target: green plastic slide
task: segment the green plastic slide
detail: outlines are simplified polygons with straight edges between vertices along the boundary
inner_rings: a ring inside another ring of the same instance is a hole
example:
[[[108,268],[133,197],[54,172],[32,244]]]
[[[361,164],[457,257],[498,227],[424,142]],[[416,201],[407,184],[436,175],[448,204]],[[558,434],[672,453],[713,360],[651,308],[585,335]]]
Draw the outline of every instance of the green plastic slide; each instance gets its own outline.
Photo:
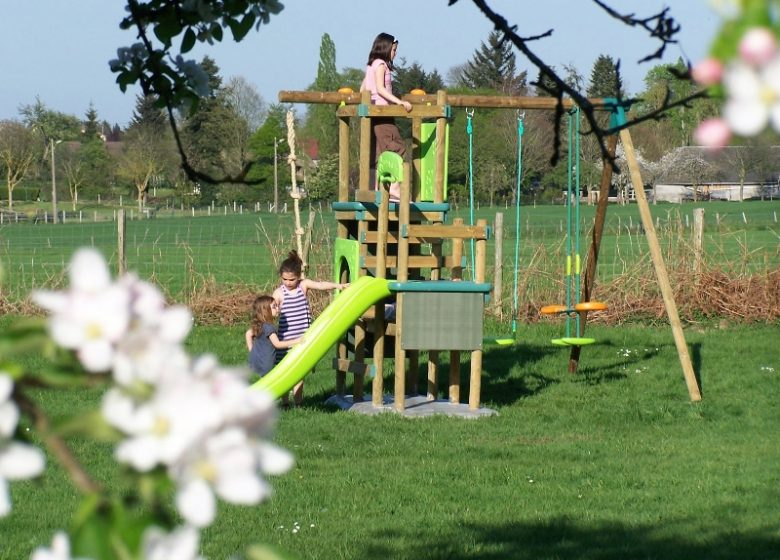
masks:
[[[319,361],[370,306],[391,295],[388,280],[364,276],[354,282],[337,296],[312,324],[303,336],[303,342],[291,348],[287,355],[269,373],[253,384],[253,388],[267,391],[275,398],[280,398],[287,393],[314,368]]]

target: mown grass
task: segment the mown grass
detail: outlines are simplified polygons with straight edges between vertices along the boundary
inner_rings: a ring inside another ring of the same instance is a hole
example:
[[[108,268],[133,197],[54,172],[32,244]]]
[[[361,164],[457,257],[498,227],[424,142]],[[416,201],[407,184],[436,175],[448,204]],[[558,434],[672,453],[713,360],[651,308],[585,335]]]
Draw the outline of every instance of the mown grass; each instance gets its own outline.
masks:
[[[588,330],[600,343],[584,349],[578,375],[566,374],[568,352],[548,344],[563,328],[558,323],[521,326],[516,347],[487,348],[484,359],[483,404],[498,411],[496,416],[474,420],[439,417],[410,419],[391,414],[367,416],[327,409],[322,402],[334,392],[335,380],[327,357],[307,379],[304,407],[280,413],[275,440],[296,454],[295,470],[272,481],[276,493],[268,503],[252,508],[222,506],[218,520],[203,536],[203,554],[209,558],[227,558],[253,541],[272,544],[301,559],[607,559],[780,558],[780,470],[780,403],[780,358],[776,350],[780,325],[688,328],[686,335],[704,396],[702,403],[690,404],[669,329],[631,325],[611,328],[595,325]],[[47,542],[73,511],[75,493],[55,467],[41,481],[16,483],[12,487],[15,506],[12,516],[0,522],[0,559],[24,558],[36,543]],[[192,353],[213,352],[225,363],[244,362],[242,327],[197,327],[187,343]],[[59,415],[96,404],[96,391],[59,391],[40,395]],[[107,484],[118,483],[108,447],[76,442],[80,454]],[[463,358],[462,381],[468,380],[468,365]],[[489,323],[495,335],[503,327]]]

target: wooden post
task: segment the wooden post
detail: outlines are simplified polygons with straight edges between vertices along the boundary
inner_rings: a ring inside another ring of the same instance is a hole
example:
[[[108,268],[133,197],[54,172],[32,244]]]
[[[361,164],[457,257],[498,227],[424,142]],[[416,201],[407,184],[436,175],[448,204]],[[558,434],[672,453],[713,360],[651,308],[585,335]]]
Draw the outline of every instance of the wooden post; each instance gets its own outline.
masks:
[[[482,349],[478,349],[471,352],[470,388],[469,393],[469,410],[477,410],[480,406],[481,377],[482,371],[482,360],[483,354]],[[475,282],[480,283],[485,282],[486,274],[487,240],[483,238],[477,240],[475,251],[476,255],[475,264]],[[483,219],[477,221],[476,225],[485,228],[487,227],[487,221]]]
[[[383,392],[383,386],[385,334],[386,327],[384,316],[384,302],[380,302],[375,305],[374,328],[374,344],[373,355],[375,370],[375,375],[372,387],[372,405],[379,408],[382,404]],[[380,203],[378,212],[375,274],[376,278],[386,278],[386,263],[389,209],[389,196],[384,184],[379,184]]]
[[[370,169],[375,165],[371,158],[371,150],[372,136],[371,117],[360,117],[360,143],[359,176],[359,190],[367,190],[374,187],[370,184]],[[370,105],[370,91],[363,91],[361,98],[361,103],[365,105]]]
[[[503,213],[498,212],[495,217],[494,238],[495,253],[493,281],[493,304],[494,312],[501,320],[503,317],[503,304],[502,300],[503,296],[503,237],[504,233],[503,224]]]
[[[404,162],[403,171],[403,182],[400,201],[398,205],[398,218],[397,279],[400,283],[408,280],[409,253],[409,238],[401,235],[401,230],[410,223],[410,179],[411,167],[408,162]],[[403,330],[403,293],[397,294],[396,311],[395,364],[395,371],[394,404],[396,411],[401,412],[405,409],[406,383],[405,352],[401,345],[401,341]]]
[[[602,239],[608,204],[608,198],[612,177],[612,162],[608,157],[604,157],[602,161],[603,166],[598,197],[597,209],[592,232],[592,236],[588,254],[580,301],[590,301],[591,296],[595,282],[599,252]],[[570,351],[570,356],[568,369],[569,373],[576,373],[582,346],[573,346]],[[611,135],[607,141],[607,148],[609,156],[614,159],[617,146],[617,135]],[[587,313],[580,313],[580,334],[584,332],[587,317]]]
[[[338,189],[338,201],[343,202],[349,201],[349,141],[350,135],[349,124],[350,120],[349,117],[340,117],[338,130],[339,148]],[[345,237],[345,234],[341,236],[341,230],[346,228],[340,224],[339,229],[340,237]]]
[[[449,388],[448,394],[450,403],[455,404],[459,404],[460,400],[460,350],[451,350],[450,355]],[[451,280],[462,280],[462,268],[461,263],[464,251],[464,242],[462,238],[454,238],[452,241],[452,255],[453,267],[451,271]],[[463,218],[457,218],[453,220],[453,226],[463,226]],[[429,394],[435,389],[429,388]]]
[[[674,298],[673,292],[664,262],[643,185],[641,175],[635,154],[631,137],[628,129],[622,129],[620,134],[638,204],[650,252],[665,305],[668,318],[671,324],[674,338],[691,401],[701,401],[700,391],[693,368]]]
[[[436,120],[436,139],[437,143],[436,154],[435,179],[434,202],[439,203],[443,202],[444,182],[446,132],[447,118],[441,117]],[[436,98],[438,107],[444,107],[447,103],[447,93],[443,90],[439,90]]]
[[[118,270],[118,275],[124,275],[127,269],[126,256],[126,216],[124,208],[120,208],[118,212],[117,222],[118,228],[118,264],[117,262]]]
[[[697,208],[693,210],[694,222],[694,244],[694,272],[697,278],[701,275],[703,258],[703,240],[704,218],[705,210],[702,208]]]
[[[412,120],[412,170],[413,176],[410,184],[413,191],[409,197],[414,201],[419,199],[421,191],[421,154],[422,150],[421,141],[421,135],[422,119],[415,116]]]

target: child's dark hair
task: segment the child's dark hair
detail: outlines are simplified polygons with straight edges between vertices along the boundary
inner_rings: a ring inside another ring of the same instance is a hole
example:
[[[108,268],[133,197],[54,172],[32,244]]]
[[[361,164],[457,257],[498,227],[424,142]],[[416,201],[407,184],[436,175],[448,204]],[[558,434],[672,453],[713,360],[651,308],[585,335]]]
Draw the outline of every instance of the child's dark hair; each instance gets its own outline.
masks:
[[[380,33],[375,39],[371,48],[367,64],[370,66],[376,59],[380,59],[387,63],[388,68],[392,71],[394,69],[391,58],[392,45],[398,43],[394,36],[386,33]]]
[[[279,274],[286,272],[295,274],[300,277],[302,273],[303,262],[296,250],[291,250],[286,259],[282,261],[279,270]]]
[[[273,297],[266,295],[262,295],[256,297],[252,305],[251,327],[254,336],[256,337],[261,335],[263,331],[263,324],[270,323],[272,324],[274,320],[271,308],[272,304],[276,302]]]

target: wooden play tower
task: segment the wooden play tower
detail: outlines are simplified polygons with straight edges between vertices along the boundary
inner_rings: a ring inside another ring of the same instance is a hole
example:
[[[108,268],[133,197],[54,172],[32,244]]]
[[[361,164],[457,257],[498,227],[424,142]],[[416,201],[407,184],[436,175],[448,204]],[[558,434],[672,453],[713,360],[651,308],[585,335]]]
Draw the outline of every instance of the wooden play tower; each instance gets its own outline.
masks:
[[[479,412],[482,365],[482,323],[485,297],[492,286],[486,282],[486,255],[490,229],[484,219],[468,226],[458,219],[447,225],[446,179],[447,125],[453,107],[556,110],[562,103],[564,111],[573,108],[572,101],[552,98],[449,95],[443,90],[431,95],[421,93],[402,96],[414,106],[409,114],[400,106],[378,106],[370,104],[370,93],[281,91],[279,102],[334,104],[339,125],[339,172],[338,201],[333,204],[338,226],[333,272],[339,281],[352,281],[363,275],[392,279],[395,318],[386,320],[387,302],[378,303],[359,320],[350,336],[340,344],[335,362],[338,398],[347,398],[347,373],[354,375],[351,403],[363,403],[366,376],[372,376],[371,403],[376,408],[389,406],[384,396],[384,357],[395,358],[393,409],[403,412],[409,396],[417,395],[420,350],[427,350],[427,400],[435,401],[438,394],[439,352],[450,351],[449,404],[460,406],[460,352],[471,352],[467,409]],[[691,400],[701,399],[645,193],[628,128],[619,128],[625,121],[623,109],[615,100],[591,100],[592,104],[612,113],[614,127],[620,131],[608,138],[608,149],[613,159],[619,134],[625,152],[645,232]],[[371,119],[380,117],[411,118],[412,144],[411,162],[397,162],[397,168],[377,169],[381,187],[375,191],[371,174]],[[612,176],[612,164],[604,161],[597,211],[582,287],[582,301],[588,301],[592,292]],[[356,189],[350,185],[350,123],[354,118],[359,120],[359,181]],[[474,240],[474,269],[469,272],[470,281],[464,281],[464,240]],[[400,203],[390,203],[385,183],[399,178],[404,184]],[[569,372],[577,370],[581,347],[571,347]],[[586,313],[579,316],[584,327]]]

